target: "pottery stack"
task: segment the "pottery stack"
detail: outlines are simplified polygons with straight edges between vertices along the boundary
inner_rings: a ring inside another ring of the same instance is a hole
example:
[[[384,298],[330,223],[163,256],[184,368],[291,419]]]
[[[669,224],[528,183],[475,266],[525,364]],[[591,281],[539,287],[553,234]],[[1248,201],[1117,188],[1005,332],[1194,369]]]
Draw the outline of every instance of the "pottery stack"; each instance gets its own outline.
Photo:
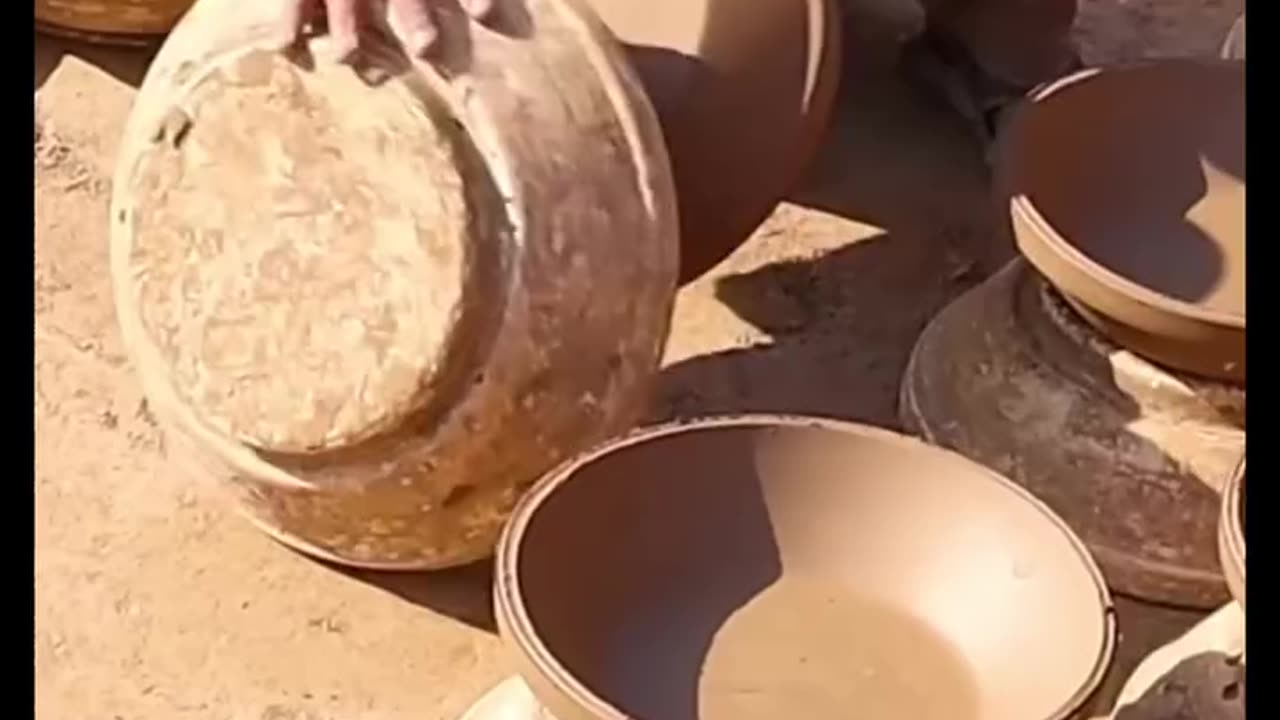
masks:
[[[1168,59],[1086,70],[1041,87],[1006,120],[996,155],[996,193],[1022,257],[944,310],[922,332],[903,383],[901,411],[904,422],[930,439],[1007,474],[1042,498],[1084,537],[1114,591],[1142,601],[1198,610],[1215,609],[1229,597],[1216,545],[1221,488],[1243,452],[1245,435],[1244,73],[1242,63],[1225,60]]]

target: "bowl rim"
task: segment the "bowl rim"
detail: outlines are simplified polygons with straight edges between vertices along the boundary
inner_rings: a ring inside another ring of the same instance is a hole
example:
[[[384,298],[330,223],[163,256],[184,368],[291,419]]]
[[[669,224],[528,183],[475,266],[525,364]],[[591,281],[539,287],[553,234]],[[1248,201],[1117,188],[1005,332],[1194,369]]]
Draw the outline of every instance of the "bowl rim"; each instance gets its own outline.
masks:
[[[1243,61],[1218,58],[1155,58],[1121,64],[1087,68],[1041,85],[1032,90],[1012,113],[997,143],[997,185],[1009,203],[1009,211],[1034,229],[1042,246],[1048,251],[1105,287],[1126,297],[1150,310],[1161,313],[1175,313],[1193,320],[1234,330],[1245,330],[1246,319],[1244,314],[1211,309],[1166,295],[1129,279],[1095,261],[1059,234],[1025,193],[1016,191],[1013,184],[1013,149],[1020,139],[1029,115],[1040,103],[1073,87],[1101,75],[1133,74],[1169,66],[1192,66],[1243,70]],[[1022,253],[1043,273],[1037,253],[1028,253],[1024,249]],[[1021,251],[1023,240],[1015,238]]]
[[[1221,513],[1219,520],[1219,550],[1227,583],[1233,597],[1243,607],[1245,602],[1246,588],[1245,541],[1241,515],[1241,505],[1243,498],[1245,475],[1246,458],[1242,457],[1223,487]]]
[[[1028,720],[1069,720],[1095,696],[1112,665],[1116,647],[1117,622],[1112,597],[1098,566],[1084,543],[1048,505],[1006,477],[951,450],[900,433],[852,421],[792,414],[738,413],[663,422],[639,427],[566,461],[542,477],[518,502],[500,536],[495,553],[494,601],[503,640],[525,657],[557,692],[569,698],[594,717],[604,720],[631,720],[628,716],[592,692],[558,661],[537,632],[526,608],[519,578],[519,564],[523,543],[533,517],[547,499],[583,468],[619,450],[688,432],[736,428],[814,428],[862,437],[913,451],[952,456],[1026,503],[1059,531],[1076,555],[1095,588],[1102,628],[1095,663],[1078,687],[1050,716]]]

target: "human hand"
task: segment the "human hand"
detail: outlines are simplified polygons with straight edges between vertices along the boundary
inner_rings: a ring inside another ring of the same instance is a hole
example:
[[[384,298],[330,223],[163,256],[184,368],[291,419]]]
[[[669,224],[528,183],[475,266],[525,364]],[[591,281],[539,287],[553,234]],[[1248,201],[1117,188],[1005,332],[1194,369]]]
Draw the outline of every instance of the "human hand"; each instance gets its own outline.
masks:
[[[439,27],[434,17],[435,12],[447,2],[458,2],[471,17],[480,20],[491,13],[495,0],[281,0],[280,29],[280,44],[284,46],[293,45],[306,25],[322,18],[327,20],[328,33],[336,55],[344,61],[353,59],[360,44],[360,36],[364,25],[379,14],[384,14],[388,25],[407,53],[416,57],[422,57],[432,49],[439,37]]]

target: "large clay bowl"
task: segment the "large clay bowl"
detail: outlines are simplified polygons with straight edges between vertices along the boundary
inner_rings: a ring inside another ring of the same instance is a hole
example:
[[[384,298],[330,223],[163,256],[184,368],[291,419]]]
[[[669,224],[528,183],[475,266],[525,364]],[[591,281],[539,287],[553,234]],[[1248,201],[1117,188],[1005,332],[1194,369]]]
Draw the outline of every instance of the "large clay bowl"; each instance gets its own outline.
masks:
[[[34,13],[37,28],[55,34],[73,36],[95,41],[118,44],[141,44],[151,42],[157,37],[169,32],[191,5],[192,0],[36,0]]]
[[[485,28],[451,14],[444,52],[434,63],[409,62],[387,36],[371,38],[361,67],[337,64],[319,37],[290,57],[268,50],[275,19],[271,3],[201,0],[170,35],[139,92],[121,145],[112,203],[112,271],[121,330],[151,405],[177,443],[234,492],[241,508],[272,535],[310,554],[353,565],[406,570],[458,565],[488,555],[520,493],[550,468],[634,424],[646,404],[667,335],[677,275],[678,235],[673,185],[656,116],[612,35],[577,0],[526,0],[527,22]]]
[[[1243,460],[1223,489],[1223,500],[1219,528],[1219,550],[1227,583],[1234,598],[1243,608],[1245,604],[1245,544],[1244,529],[1245,523],[1244,512],[1245,463]]]
[[[589,0],[601,18],[624,43],[658,113],[670,153],[679,201],[681,232],[681,278],[687,280],[698,277],[743,243],[793,186],[818,149],[831,112],[841,65],[839,12],[829,0]]]
[[[1000,146],[998,169],[1000,194],[1007,202],[1019,250],[1064,293],[1088,321],[1129,349],[1173,368],[1233,382],[1243,382],[1245,375],[1244,64],[1230,61],[1178,59],[1078,73],[1040,89],[1012,117]]]
[[[516,651],[522,674],[543,704],[560,720],[692,720],[865,717],[922,720],[1040,720],[1070,717],[1092,693],[1109,664],[1114,636],[1110,600],[1097,569],[1079,540],[1044,505],[1002,477],[945,450],[878,429],[812,419],[750,415],[647,430],[590,453],[546,477],[522,500],[499,545],[495,605],[503,637]]]

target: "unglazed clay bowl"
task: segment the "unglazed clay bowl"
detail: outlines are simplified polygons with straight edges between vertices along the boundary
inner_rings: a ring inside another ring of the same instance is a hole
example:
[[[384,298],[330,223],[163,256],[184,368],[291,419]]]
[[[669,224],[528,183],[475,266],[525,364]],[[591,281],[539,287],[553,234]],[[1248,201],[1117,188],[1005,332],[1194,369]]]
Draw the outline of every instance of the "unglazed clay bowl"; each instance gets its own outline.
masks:
[[[673,184],[656,115],[611,33],[577,0],[523,0],[529,28],[481,25],[441,7],[444,45],[431,62],[410,62],[386,33],[367,37],[361,63],[339,64],[322,36],[287,54],[271,51],[276,5],[235,0],[200,0],[168,37],[137,96],[121,145],[112,199],[112,271],[121,332],[152,408],[175,445],[223,484],[254,523],[301,551],[343,564],[389,570],[419,570],[461,565],[489,555],[517,498],[547,470],[631,426],[643,414],[667,337],[678,269],[678,229]]]
[[[499,544],[495,605],[501,632],[518,657],[520,672],[544,706],[559,720],[720,720],[865,717],[922,720],[1042,720],[1070,718],[1092,694],[1111,661],[1114,630],[1110,600],[1097,569],[1080,541],[1045,506],[1009,481],[953,453],[882,430],[827,420],[747,415],[645,430],[590,453],[546,476],[520,503]]]
[[[681,279],[693,280],[726,257],[747,239],[797,181],[819,147],[831,113],[840,74],[841,56],[839,12],[831,0],[589,0],[603,21],[626,45],[629,57],[657,110],[670,154],[679,203],[681,231]]]
[[[1245,463],[1242,459],[1239,467],[1228,481],[1223,490],[1222,513],[1219,526],[1219,550],[1227,583],[1234,598],[1243,608],[1245,604],[1245,572],[1244,501]]]
[[[1000,143],[997,165],[999,196],[1006,201],[1018,247],[1091,324],[1127,348],[1172,368],[1232,382],[1245,381],[1245,274],[1244,63],[1224,60],[1171,59],[1078,73],[1039,89],[1011,117]]]
[[[192,0],[36,0],[34,11],[35,27],[51,34],[71,36],[97,42],[130,45],[147,44],[171,30],[192,4]]]

